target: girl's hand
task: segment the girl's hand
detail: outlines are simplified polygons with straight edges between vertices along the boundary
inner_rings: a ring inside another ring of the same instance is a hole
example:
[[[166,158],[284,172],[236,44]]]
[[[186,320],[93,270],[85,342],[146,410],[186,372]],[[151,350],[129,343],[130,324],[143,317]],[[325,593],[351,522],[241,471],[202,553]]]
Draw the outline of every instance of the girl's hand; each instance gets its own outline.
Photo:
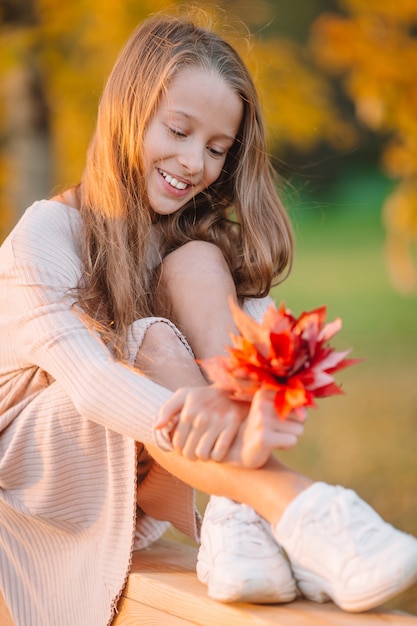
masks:
[[[250,407],[248,403],[232,401],[226,392],[220,390],[214,386],[179,388],[168,401],[161,407],[156,424],[156,429],[169,428],[171,435],[171,441],[175,451],[190,459],[211,460],[221,461],[229,450],[242,424],[246,418]]]
[[[304,431],[305,414],[297,416],[294,412],[284,420],[279,420],[274,407],[274,393],[268,390],[260,390],[254,395],[247,418],[241,425],[236,437],[223,461],[249,468],[259,468],[265,464],[273,451],[277,449],[288,449],[294,446]]]
[[[174,450],[190,459],[223,461],[246,467],[260,467],[265,464],[273,450],[290,448],[294,446],[303,432],[302,418],[292,415],[284,421],[278,419],[273,404],[273,393],[269,391],[258,391],[251,404],[231,400],[227,394],[214,386],[179,389],[161,408],[155,428],[168,428],[171,433],[171,439]]]

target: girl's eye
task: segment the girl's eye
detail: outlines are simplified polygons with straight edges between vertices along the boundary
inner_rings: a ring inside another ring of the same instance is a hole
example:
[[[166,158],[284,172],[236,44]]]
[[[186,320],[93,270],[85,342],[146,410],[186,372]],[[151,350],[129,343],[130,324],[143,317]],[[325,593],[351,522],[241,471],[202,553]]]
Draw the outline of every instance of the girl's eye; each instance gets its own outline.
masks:
[[[185,133],[184,132],[180,130],[175,128],[169,127],[168,130],[171,135],[175,137],[185,137]]]
[[[220,150],[214,149],[216,148],[211,148],[209,147],[208,149],[211,154],[215,157],[220,158],[224,156],[225,152]]]

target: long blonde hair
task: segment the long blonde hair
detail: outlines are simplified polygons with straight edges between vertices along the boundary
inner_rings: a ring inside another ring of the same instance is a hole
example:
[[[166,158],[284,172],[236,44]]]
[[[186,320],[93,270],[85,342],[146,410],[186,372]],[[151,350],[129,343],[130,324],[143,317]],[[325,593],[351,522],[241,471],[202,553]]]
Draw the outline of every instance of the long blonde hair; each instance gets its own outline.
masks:
[[[289,271],[292,262],[293,240],[288,216],[276,192],[274,173],[266,150],[264,126],[255,87],[242,59],[229,44],[212,30],[201,28],[188,19],[169,16],[154,16],[141,23],[128,40],[113,68],[102,95],[95,132],[89,147],[80,193],[80,208],[83,223],[82,256],[85,272],[78,290],[79,303],[90,320],[120,356],[124,351],[128,329],[134,320],[154,314],[152,292],[155,270],[146,263],[150,238],[155,229],[161,233],[160,259],[189,240],[200,239],[213,242],[221,248],[229,264],[239,296],[262,297]],[[215,71],[240,95],[244,105],[243,120],[236,140],[228,154],[222,173],[215,183],[177,212],[168,216],[156,215],[149,206],[143,173],[142,138],[150,119],[155,112],[164,91],[175,73],[189,66]]]

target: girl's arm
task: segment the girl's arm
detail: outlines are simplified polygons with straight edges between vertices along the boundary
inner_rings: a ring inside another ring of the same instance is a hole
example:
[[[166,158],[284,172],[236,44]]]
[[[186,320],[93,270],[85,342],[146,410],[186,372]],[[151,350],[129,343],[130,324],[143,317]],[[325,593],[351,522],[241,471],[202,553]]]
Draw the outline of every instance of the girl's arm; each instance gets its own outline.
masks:
[[[2,381],[39,368],[63,387],[79,413],[101,425],[145,443],[159,444],[152,426],[160,406],[171,396],[171,392],[141,375],[128,366],[115,361],[97,334],[86,327],[73,307],[75,298],[74,291],[82,272],[75,242],[80,220],[78,212],[58,203],[38,202],[29,209],[3,245],[0,252],[0,273],[2,296],[0,303],[0,336],[2,348],[0,359],[0,374]]]

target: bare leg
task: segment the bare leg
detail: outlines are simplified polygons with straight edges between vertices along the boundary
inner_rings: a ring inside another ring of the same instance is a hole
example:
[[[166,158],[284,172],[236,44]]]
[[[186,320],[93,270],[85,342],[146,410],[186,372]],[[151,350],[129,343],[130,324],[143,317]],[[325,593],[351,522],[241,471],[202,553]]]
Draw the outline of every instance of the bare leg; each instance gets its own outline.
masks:
[[[225,496],[253,507],[258,513],[272,524],[277,523],[288,503],[313,482],[289,469],[273,457],[260,469],[247,469],[210,461],[190,460],[174,452],[165,452],[147,445],[148,451],[155,460],[172,474],[191,486],[208,494]],[[185,347],[167,324],[154,324],[147,332],[136,360],[136,366],[158,383],[173,390],[184,385],[201,385],[203,381],[199,368]],[[167,353],[171,356],[167,360]]]
[[[286,467],[273,457],[261,468],[255,470],[235,467],[222,463],[195,461],[191,461],[175,453],[163,453],[159,449],[147,447],[148,451],[157,462],[171,473],[193,487],[208,494],[224,496],[236,501],[249,505],[274,526],[278,522],[289,503],[302,491],[314,482]]]
[[[155,382],[171,390],[175,390],[181,387],[185,387],[207,385],[206,381],[192,356],[171,327],[163,322],[157,322],[148,329],[139,351],[136,357],[135,366]]]
[[[229,334],[230,330],[235,330],[228,302],[229,297],[236,299],[236,289],[228,266],[221,251],[213,244],[201,241],[193,241],[186,244],[166,257],[163,264],[159,289],[160,295],[158,299],[164,308],[160,313],[173,320],[187,338],[197,358],[205,358],[220,354],[230,341]]]

